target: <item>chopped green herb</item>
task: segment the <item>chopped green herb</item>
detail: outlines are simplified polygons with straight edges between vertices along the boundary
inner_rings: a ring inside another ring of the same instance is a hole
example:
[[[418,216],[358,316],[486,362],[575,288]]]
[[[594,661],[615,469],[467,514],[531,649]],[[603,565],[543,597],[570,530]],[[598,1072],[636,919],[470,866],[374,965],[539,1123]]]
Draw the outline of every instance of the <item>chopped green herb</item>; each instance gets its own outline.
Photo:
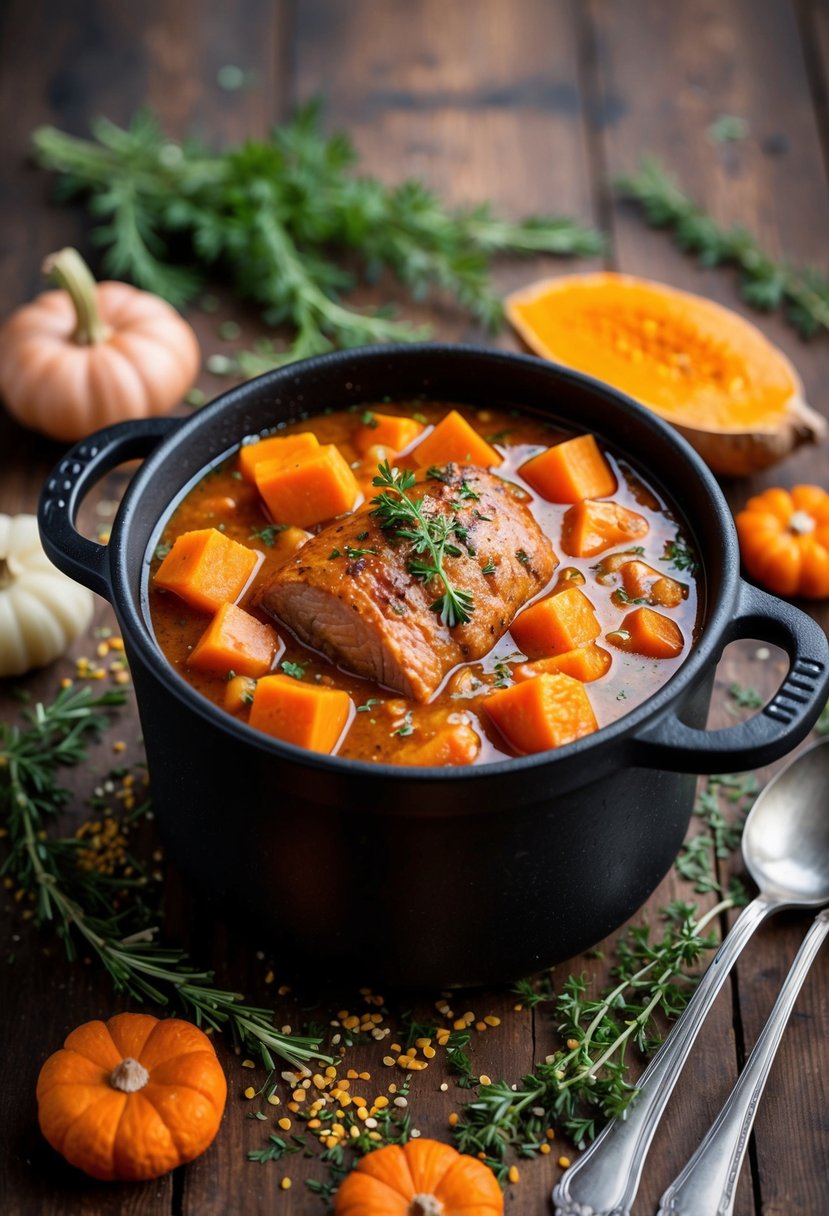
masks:
[[[170,552],[173,546],[169,543],[161,543],[155,547],[154,558],[157,560],[163,560]]]
[[[397,736],[406,737],[412,734],[415,730],[412,720],[412,711],[406,711],[403,722],[395,731],[391,732]]]
[[[363,541],[369,537],[369,533],[367,530],[359,533],[356,538],[359,541]]]
[[[378,551],[374,548],[355,548],[350,546],[346,546],[344,551],[345,557],[349,560],[354,560],[361,557],[369,555],[376,555]]]
[[[306,667],[308,663],[290,661],[290,660],[281,661],[280,668],[286,675],[301,681],[304,677]]]
[[[486,437],[488,442],[494,444],[503,444],[511,433],[512,435],[512,428],[506,428],[493,433]]]
[[[515,555],[519,562],[525,566],[529,564],[530,559],[527,553],[523,549],[519,549],[515,551]]]
[[[254,529],[250,534],[249,539],[258,539],[268,548],[273,547],[277,536],[284,531],[288,525],[276,524],[267,525],[260,529]]]
[[[414,413],[412,416],[414,420],[423,425],[428,425],[428,420],[424,414],[420,413]]]
[[[369,410],[364,410],[361,415],[361,423],[365,426],[375,430],[379,424],[375,414]]]
[[[459,492],[461,499],[469,501],[480,501],[480,495],[469,486],[468,482],[464,480],[461,485]]]
[[[695,553],[681,537],[677,536],[673,541],[666,542],[660,560],[668,562],[678,571],[685,571],[692,575],[696,573],[698,566],[698,560]]]
[[[328,560],[334,560],[339,558],[342,554],[339,548],[334,547],[329,554]]]
[[[765,703],[766,699],[757,689],[734,682],[729,685],[727,691],[728,696],[741,708],[752,709],[761,708]]]
[[[488,559],[486,563],[482,568],[482,573],[485,575],[490,575],[496,572],[497,567],[495,563],[492,559]]]
[[[358,713],[370,711],[374,706],[381,703],[381,698],[373,697],[369,697],[364,704],[357,706],[356,711]]]

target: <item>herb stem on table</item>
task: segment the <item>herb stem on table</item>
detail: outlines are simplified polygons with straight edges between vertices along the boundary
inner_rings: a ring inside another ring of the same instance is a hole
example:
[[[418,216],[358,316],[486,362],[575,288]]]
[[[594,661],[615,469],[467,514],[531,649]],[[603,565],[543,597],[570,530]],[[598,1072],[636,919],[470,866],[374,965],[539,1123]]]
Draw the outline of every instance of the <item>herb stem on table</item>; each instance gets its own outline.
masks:
[[[805,339],[822,330],[829,330],[829,281],[814,268],[797,268],[784,261],[776,262],[766,254],[753,234],[742,227],[723,229],[682,191],[674,180],[654,158],[642,160],[638,173],[618,180],[616,186],[619,193],[640,205],[650,225],[672,230],[676,243],[685,251],[698,254],[702,264],[707,267],[729,264],[738,267],[741,272],[740,292],[747,303],[760,311],[771,311],[783,308],[787,320]]]
[[[502,319],[501,303],[489,283],[489,265],[493,255],[545,253],[580,256],[600,253],[605,243],[600,234],[564,216],[544,215],[512,223],[494,215],[488,205],[450,211],[421,183],[412,179],[390,188],[374,178],[355,175],[356,153],[345,135],[323,133],[320,106],[313,102],[265,139],[217,153],[190,140],[180,145],[168,138],[150,112],[140,111],[125,130],[104,119],[93,124],[93,139],[82,139],[45,126],[33,133],[39,163],[58,174],[62,197],[85,195],[97,224],[92,237],[107,248],[103,259],[108,273],[129,279],[180,307],[197,297],[206,274],[225,271],[239,296],[260,305],[267,326],[292,325],[295,336],[282,348],[266,340],[239,355],[234,369],[248,375],[337,346],[416,339],[426,332],[382,313],[365,314],[340,303],[340,296],[354,285],[354,278],[332,254],[356,255],[369,281],[389,270],[418,301],[434,289],[450,296],[479,323],[494,330]],[[190,244],[187,264],[176,263],[170,251]]]
[[[26,713],[28,728],[0,724],[0,808],[5,812],[9,851],[1,871],[22,889],[35,893],[37,925],[54,924],[70,960],[76,959],[78,938],[95,954],[111,976],[116,990],[166,1006],[174,997],[198,1025],[229,1032],[234,1039],[259,1054],[265,1066],[274,1069],[274,1054],[302,1069],[310,1059],[326,1060],[316,1039],[288,1036],[275,1029],[270,1010],[246,1004],[242,995],[215,987],[212,971],[194,969],[184,952],[155,945],[155,930],[145,926],[124,936],[122,914],[114,912],[108,900],[113,878],[76,867],[78,839],[49,838],[47,824],[67,803],[69,795],[57,782],[56,771],[60,765],[77,765],[87,758],[87,741],[98,736],[109,722],[105,711],[124,703],[124,693],[114,690],[95,697],[89,687],[61,689],[51,706],[40,703]]]

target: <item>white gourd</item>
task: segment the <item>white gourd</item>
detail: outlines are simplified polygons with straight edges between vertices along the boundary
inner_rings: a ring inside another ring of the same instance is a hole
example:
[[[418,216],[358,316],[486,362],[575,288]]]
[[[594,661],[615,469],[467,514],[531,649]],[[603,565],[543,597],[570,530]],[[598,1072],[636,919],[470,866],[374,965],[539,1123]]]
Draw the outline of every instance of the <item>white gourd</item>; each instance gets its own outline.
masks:
[[[65,652],[74,639],[88,627],[93,613],[93,597],[90,591],[56,569],[45,554],[39,539],[36,516],[23,514],[14,516],[0,514],[0,677],[23,675],[31,669],[44,666]]]

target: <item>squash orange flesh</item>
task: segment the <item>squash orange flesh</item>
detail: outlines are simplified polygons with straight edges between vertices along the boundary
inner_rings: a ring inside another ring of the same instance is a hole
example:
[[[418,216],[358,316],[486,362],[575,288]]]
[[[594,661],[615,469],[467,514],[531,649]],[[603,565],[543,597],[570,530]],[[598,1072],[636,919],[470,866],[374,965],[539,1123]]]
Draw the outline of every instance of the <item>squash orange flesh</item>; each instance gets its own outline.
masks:
[[[351,468],[336,445],[330,444],[296,454],[286,459],[269,460],[255,465],[254,474],[257,487],[276,523],[289,524],[307,528],[352,510],[359,495],[359,488]]]
[[[433,465],[441,466],[451,463],[487,468],[495,467],[503,463],[500,454],[479,435],[458,411],[451,410],[411,452],[411,457],[421,468]]]
[[[530,754],[558,747],[598,730],[598,724],[587,694],[581,682],[561,673],[547,673],[491,694],[484,702],[485,711],[500,731],[516,750],[524,754]]]
[[[216,612],[225,602],[237,600],[262,559],[259,554],[213,528],[185,532],[176,539],[169,553],[165,556],[154,577],[155,585],[175,593],[196,609],[207,612]]]
[[[528,657],[537,658],[559,654],[576,649],[592,641],[600,634],[601,629],[590,600],[578,587],[572,587],[537,602],[516,617],[511,627],[511,631],[517,644]]]
[[[562,520],[561,545],[564,553],[570,556],[585,557],[594,556],[619,543],[628,543],[645,535],[649,529],[647,521],[643,516],[615,502],[584,500],[569,508]]]
[[[241,676],[256,677],[264,675],[272,666],[280,650],[285,650],[275,630],[229,601],[220,608],[188,659],[188,666],[222,677],[232,670]]]
[[[518,665],[513,671],[514,679],[518,682],[545,674],[560,673],[565,674],[584,683],[595,681],[605,675],[610,668],[612,661],[611,655],[601,647],[592,642],[584,646],[555,655]]]
[[[607,640],[620,649],[656,659],[676,658],[684,649],[684,640],[681,630],[675,621],[647,607],[639,607],[626,615],[620,628],[623,632],[622,636],[616,633],[609,634]]]
[[[776,427],[793,399],[801,396],[801,382],[790,362],[756,327],[738,315],[702,297],[632,276],[605,273],[548,280],[512,294],[505,303],[508,318],[531,348],[542,356],[604,380],[679,425],[729,431],[749,431]]]
[[[586,433],[553,446],[524,464],[520,470],[521,476],[540,494],[549,501],[557,503],[575,503],[584,499],[606,498],[617,490],[616,477],[592,434]]]
[[[240,449],[238,459],[239,470],[245,479],[254,484],[256,466],[266,461],[286,460],[293,456],[308,452],[320,446],[317,436],[311,432],[304,432],[294,435],[274,436],[243,445]]]
[[[271,675],[260,679],[257,683],[249,719],[251,726],[278,739],[322,753],[330,753],[339,742],[352,711],[352,700],[345,691],[331,688],[307,685],[289,676]]]
[[[394,415],[389,415],[373,412],[370,423],[361,425],[355,432],[353,440],[355,448],[363,457],[374,446],[384,447],[392,453],[398,453],[411,444],[424,429],[422,424],[413,419]]]

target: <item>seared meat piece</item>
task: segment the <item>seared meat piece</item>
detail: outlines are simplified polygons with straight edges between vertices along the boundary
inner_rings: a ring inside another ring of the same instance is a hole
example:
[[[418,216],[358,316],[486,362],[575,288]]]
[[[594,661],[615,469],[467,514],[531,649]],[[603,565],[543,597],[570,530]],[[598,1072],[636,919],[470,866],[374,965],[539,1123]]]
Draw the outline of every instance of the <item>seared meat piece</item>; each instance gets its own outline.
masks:
[[[431,606],[444,590],[438,578],[424,584],[411,574],[412,543],[382,528],[370,502],[346,518],[326,528],[310,540],[261,589],[257,598],[262,609],[282,621],[302,640],[348,670],[381,683],[417,701],[425,703],[454,665],[484,656],[508,628],[517,612],[548,583],[557,561],[549,540],[541,532],[518,488],[479,468],[449,466],[445,480],[430,478],[409,489],[410,498],[421,501],[425,515],[449,514],[467,534],[453,541],[462,551],[460,556],[444,556],[443,567],[453,586],[472,595],[475,605],[468,623],[449,629]]]

